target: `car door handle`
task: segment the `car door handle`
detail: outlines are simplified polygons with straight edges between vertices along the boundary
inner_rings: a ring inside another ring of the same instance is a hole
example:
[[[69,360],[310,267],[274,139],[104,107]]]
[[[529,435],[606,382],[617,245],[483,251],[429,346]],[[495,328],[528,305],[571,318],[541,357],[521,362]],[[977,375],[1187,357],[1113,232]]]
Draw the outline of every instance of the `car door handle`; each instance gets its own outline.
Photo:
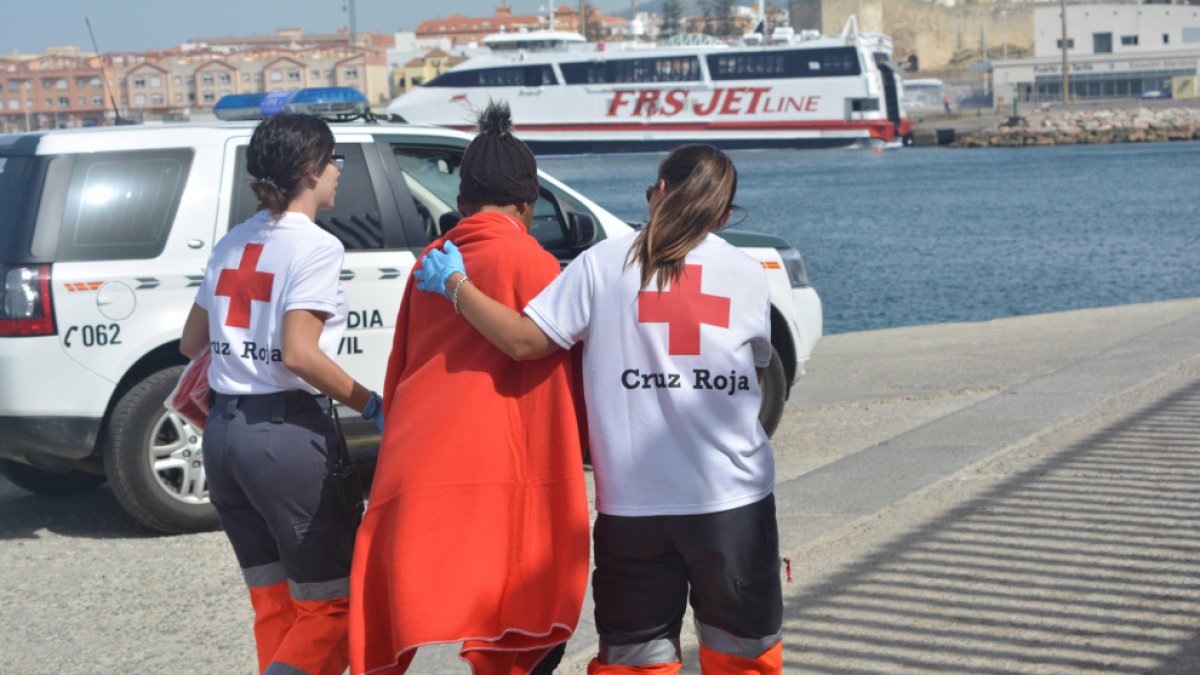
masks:
[[[187,242],[188,247],[192,249],[200,249],[204,247],[205,242],[201,240],[197,239],[192,239]]]

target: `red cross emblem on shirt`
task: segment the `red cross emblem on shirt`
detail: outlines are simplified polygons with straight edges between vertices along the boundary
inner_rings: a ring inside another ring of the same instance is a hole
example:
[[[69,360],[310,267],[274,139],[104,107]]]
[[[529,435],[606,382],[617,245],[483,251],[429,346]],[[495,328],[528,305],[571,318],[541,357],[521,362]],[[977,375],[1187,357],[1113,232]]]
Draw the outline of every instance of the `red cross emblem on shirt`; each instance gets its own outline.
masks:
[[[668,350],[670,355],[700,355],[701,323],[728,329],[731,298],[703,294],[701,289],[702,265],[685,265],[683,273],[666,292],[644,291],[638,293],[638,323],[668,323]]]
[[[247,244],[243,252],[238,268],[224,268],[220,273],[214,295],[231,298],[225,326],[250,329],[252,301],[270,302],[275,274],[256,270],[265,244]]]

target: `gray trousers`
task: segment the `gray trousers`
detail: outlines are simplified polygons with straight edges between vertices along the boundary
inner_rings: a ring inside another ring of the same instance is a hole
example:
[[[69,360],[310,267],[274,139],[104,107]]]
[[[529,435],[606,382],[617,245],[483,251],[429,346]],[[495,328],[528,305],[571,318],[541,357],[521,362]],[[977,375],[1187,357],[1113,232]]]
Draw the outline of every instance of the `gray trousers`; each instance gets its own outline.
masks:
[[[348,597],[355,529],[338,506],[336,494],[328,479],[337,464],[336,430],[329,413],[329,399],[299,391],[290,391],[271,394],[235,396],[217,394],[203,436],[204,459],[211,497],[249,587],[269,586],[286,580],[293,600],[330,600]]]

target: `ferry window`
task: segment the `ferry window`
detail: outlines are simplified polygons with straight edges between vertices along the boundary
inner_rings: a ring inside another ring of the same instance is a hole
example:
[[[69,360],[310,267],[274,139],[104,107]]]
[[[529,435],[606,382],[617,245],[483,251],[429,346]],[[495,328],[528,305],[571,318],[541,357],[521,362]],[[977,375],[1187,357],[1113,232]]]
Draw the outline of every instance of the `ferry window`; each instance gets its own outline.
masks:
[[[381,210],[373,186],[361,144],[337,144],[334,152],[345,156],[346,162],[339,179],[336,203],[332,209],[318,211],[315,222],[318,226],[337,237],[347,251],[380,249],[385,248]],[[246,168],[245,145],[237,149],[235,181],[230,220],[231,227],[243,222],[257,211],[257,199],[249,185],[252,179]]]
[[[574,63],[561,63],[560,65],[566,84],[596,84],[605,83],[605,62],[576,62]]]
[[[495,68],[448,72],[438,76],[427,85],[431,87],[485,87],[518,86],[534,87],[555,84],[555,77],[550,65],[536,65]]]
[[[524,68],[524,86],[529,87],[536,87],[555,84],[555,78],[552,68],[547,64],[542,66],[528,66]]]
[[[834,48],[772,51],[728,54],[711,54],[707,56],[711,77],[715,80],[741,80],[767,78],[777,78],[830,77],[856,75],[861,73],[857,52],[853,47],[836,47]]]
[[[826,50],[822,57],[822,69],[828,75],[856,75],[860,73],[856,49],[848,48]]]
[[[758,54],[714,55],[709,57],[710,71],[713,79],[755,79],[759,77],[785,76],[784,59],[783,53],[760,53]]]
[[[701,79],[699,59],[693,56],[645,58],[611,60],[600,62],[581,62],[560,64],[566,84],[604,84],[697,81]]]

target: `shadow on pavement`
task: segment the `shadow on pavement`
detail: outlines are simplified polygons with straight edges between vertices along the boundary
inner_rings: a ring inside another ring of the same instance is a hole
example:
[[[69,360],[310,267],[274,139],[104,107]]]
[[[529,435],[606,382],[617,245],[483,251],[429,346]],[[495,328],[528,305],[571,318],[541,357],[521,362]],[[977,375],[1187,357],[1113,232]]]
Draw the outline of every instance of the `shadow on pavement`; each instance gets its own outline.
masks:
[[[0,477],[0,541],[35,538],[38,531],[44,529],[62,535],[96,539],[152,537],[157,534],[141,527],[121,508],[106,486],[83,494],[63,497],[48,497],[25,492]]]
[[[907,535],[787,604],[785,620],[785,662],[790,673],[944,671],[977,673],[1114,671],[1129,672],[1200,672],[1200,383],[1195,383],[1132,414]]]

